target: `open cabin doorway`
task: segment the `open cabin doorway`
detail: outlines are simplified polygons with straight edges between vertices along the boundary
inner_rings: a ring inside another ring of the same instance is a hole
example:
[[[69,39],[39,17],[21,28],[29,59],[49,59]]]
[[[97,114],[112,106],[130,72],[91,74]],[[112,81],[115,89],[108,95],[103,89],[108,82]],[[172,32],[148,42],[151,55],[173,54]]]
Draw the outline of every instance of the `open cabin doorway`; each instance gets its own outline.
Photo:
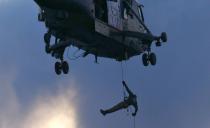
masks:
[[[108,17],[107,4],[106,0],[94,0],[95,6],[95,17],[100,20],[106,23],[108,23]]]

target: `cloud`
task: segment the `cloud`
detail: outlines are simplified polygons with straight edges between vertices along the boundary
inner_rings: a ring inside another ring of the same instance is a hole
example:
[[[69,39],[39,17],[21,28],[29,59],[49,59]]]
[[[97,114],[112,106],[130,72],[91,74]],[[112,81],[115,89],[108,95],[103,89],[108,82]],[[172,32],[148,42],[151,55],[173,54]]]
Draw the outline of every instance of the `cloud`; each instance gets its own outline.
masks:
[[[39,94],[31,105],[26,107],[26,106],[20,102],[16,94],[16,92],[13,86],[14,79],[15,73],[10,73],[7,75],[1,76],[0,79],[1,83],[0,90],[0,128],[41,128],[78,128],[78,118],[76,113],[77,111],[77,103],[75,99],[79,100],[78,99],[76,91],[73,86],[61,86],[64,85],[73,85],[73,83],[68,81],[61,83],[57,83],[59,88],[54,94],[49,91],[44,91]]]
[[[72,127],[70,128],[75,128],[77,127],[78,119],[77,119],[75,102],[76,91],[72,88],[64,89],[64,88],[59,90],[58,94],[54,95],[56,96],[48,95],[44,95],[40,96],[34,104],[32,104],[32,107],[23,122],[23,127],[21,128],[67,128]]]

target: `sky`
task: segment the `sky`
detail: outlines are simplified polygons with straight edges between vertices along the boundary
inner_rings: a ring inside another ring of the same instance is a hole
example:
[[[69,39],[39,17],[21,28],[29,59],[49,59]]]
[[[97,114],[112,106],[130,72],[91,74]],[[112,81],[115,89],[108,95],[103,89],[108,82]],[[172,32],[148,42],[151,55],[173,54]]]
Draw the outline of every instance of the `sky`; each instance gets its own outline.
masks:
[[[121,81],[121,64],[113,60],[101,58],[99,60],[99,64],[94,64],[94,57],[90,56],[73,61],[68,59],[66,54],[65,56],[70,65],[70,74],[58,76],[54,74],[54,64],[56,60],[50,56],[45,54],[44,50],[43,35],[46,31],[44,24],[37,21],[38,6],[31,0],[0,0],[0,87],[0,128],[68,128],[114,128],[118,127],[123,128],[133,128],[133,119],[130,113],[125,110],[103,117],[98,110],[104,108],[108,108],[117,103],[123,99],[123,91]],[[137,94],[140,109],[136,118],[136,127],[147,128],[210,128],[210,83],[210,60],[209,56],[210,42],[208,38],[210,31],[210,15],[209,0],[161,0],[157,1],[149,0],[142,0],[141,2],[145,7],[144,9],[145,21],[147,25],[153,33],[158,35],[164,31],[168,33],[168,42],[160,48],[152,47],[158,58],[157,66],[143,67],[141,60],[141,56],[133,57],[124,65],[126,72],[125,79],[130,88]],[[70,48],[73,53],[78,49]]]

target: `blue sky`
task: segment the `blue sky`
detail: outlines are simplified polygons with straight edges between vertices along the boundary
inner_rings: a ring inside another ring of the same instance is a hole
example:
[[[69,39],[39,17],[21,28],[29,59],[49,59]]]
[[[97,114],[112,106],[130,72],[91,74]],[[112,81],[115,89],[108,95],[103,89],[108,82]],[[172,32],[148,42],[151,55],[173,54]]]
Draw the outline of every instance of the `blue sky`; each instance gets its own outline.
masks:
[[[99,58],[99,64],[94,64],[94,57],[90,56],[75,61],[67,60],[70,64],[70,75],[56,76],[54,72],[54,63],[56,60],[45,54],[44,50],[43,35],[46,31],[44,24],[38,22],[37,19],[38,8],[33,1],[28,1],[0,0],[0,63],[0,128],[31,128],[35,127],[40,128],[48,127],[39,124],[50,122],[60,113],[64,119],[68,118],[67,122],[71,121],[76,122],[75,128],[111,128],[120,127],[122,128],[133,127],[133,118],[125,111],[119,111],[114,114],[103,117],[99,112],[99,108],[108,108],[122,100],[123,96],[122,92],[120,63],[113,60]],[[153,33],[158,35],[165,30],[168,34],[169,41],[160,48],[152,47],[153,51],[157,54],[158,62],[156,66],[146,68],[142,66],[141,56],[134,57],[127,62],[126,67],[126,80],[131,89],[138,95],[138,99],[140,106],[140,110],[136,118],[136,126],[143,128],[184,128],[188,127],[195,128],[210,128],[210,112],[209,87],[210,79],[210,62],[209,55],[210,43],[209,38],[210,28],[209,21],[210,23],[209,7],[210,1],[206,0],[184,0],[163,0],[159,1],[145,0],[140,1],[145,5],[144,11],[146,23]],[[69,109],[73,114],[67,115]],[[77,49],[71,48],[72,52]],[[72,125],[67,123],[66,127]],[[41,121],[36,118],[43,119]]]

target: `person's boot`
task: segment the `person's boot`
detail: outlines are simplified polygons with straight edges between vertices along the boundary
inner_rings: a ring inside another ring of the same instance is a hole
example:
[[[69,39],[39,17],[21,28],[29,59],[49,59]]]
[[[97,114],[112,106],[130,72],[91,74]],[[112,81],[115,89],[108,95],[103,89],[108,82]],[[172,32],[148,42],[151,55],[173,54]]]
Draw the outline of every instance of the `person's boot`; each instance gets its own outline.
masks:
[[[101,114],[104,116],[106,115],[106,112],[104,110],[100,109]]]

